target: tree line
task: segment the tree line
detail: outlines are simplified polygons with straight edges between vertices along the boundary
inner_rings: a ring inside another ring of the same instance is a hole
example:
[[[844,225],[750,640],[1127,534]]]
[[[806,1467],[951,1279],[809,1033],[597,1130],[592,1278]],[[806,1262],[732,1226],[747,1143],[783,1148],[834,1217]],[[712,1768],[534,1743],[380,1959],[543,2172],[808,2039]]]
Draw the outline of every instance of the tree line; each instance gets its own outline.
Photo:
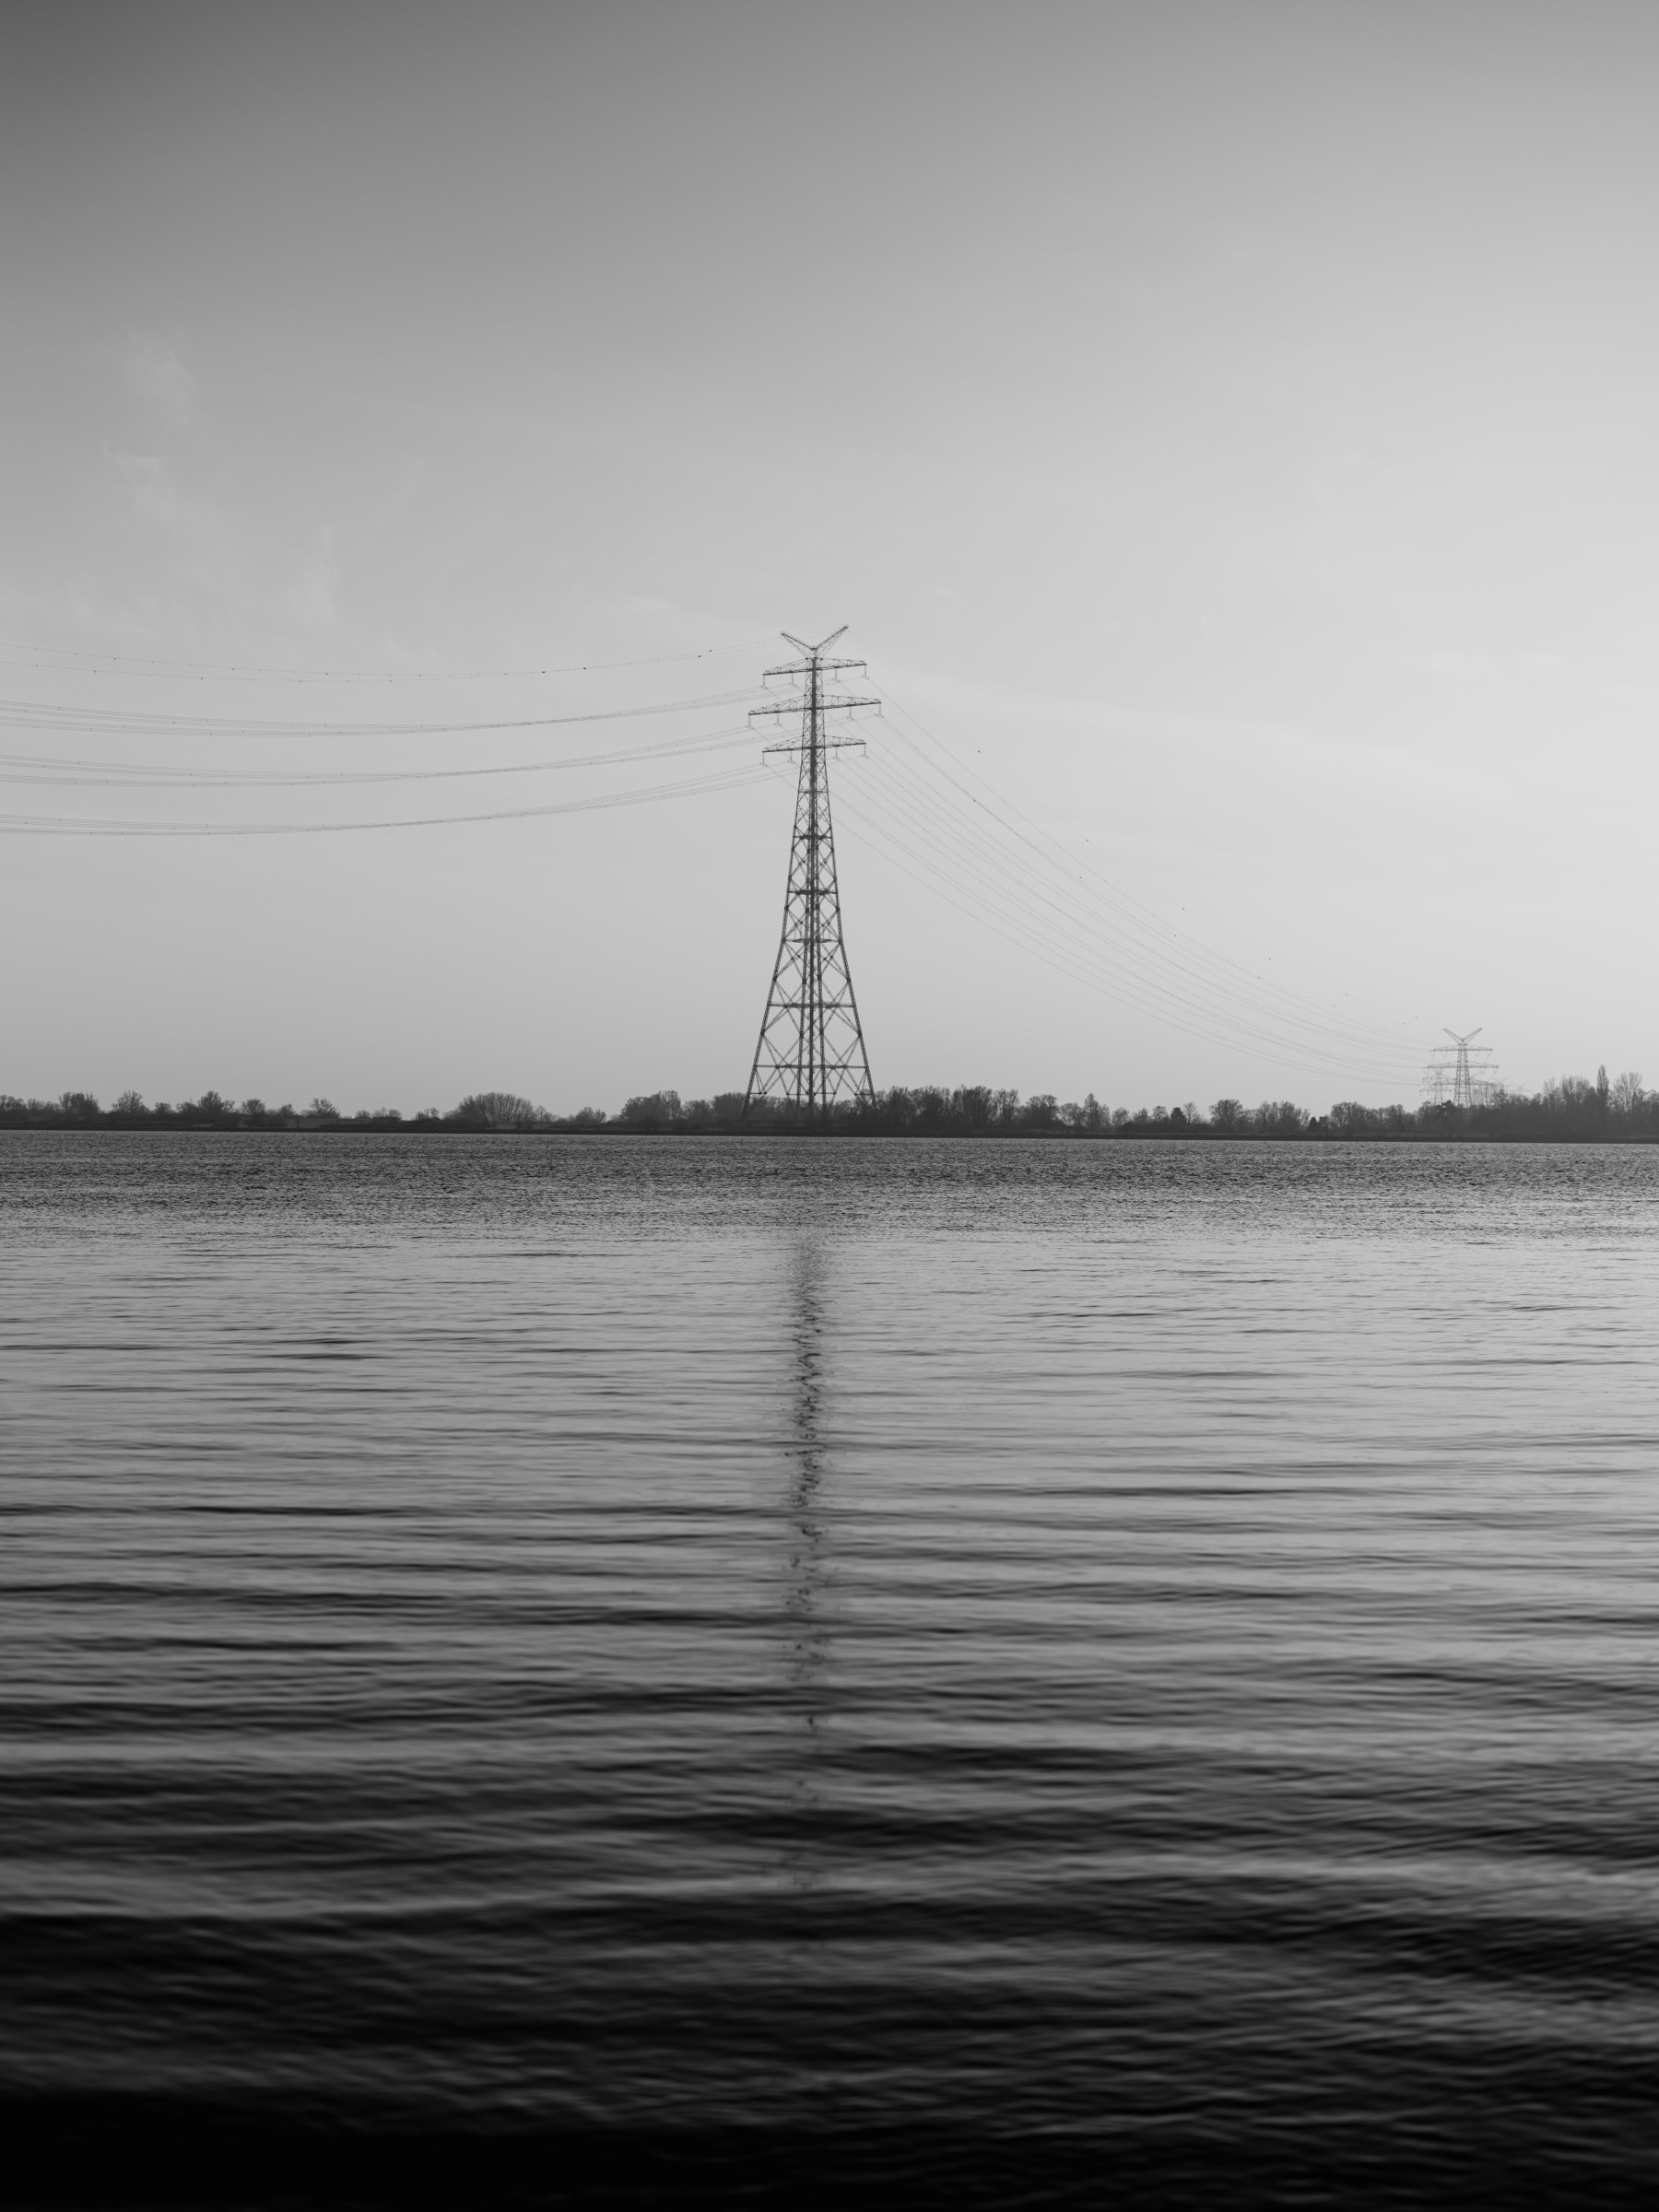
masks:
[[[1448,1102],[1374,1107],[1346,1100],[1319,1114],[1286,1099],[1250,1105],[1225,1096],[1205,1108],[1194,1103],[1108,1108],[1091,1092],[1079,1102],[985,1086],[899,1086],[877,1093],[874,1100],[837,1104],[828,1119],[831,1132],[852,1135],[916,1136],[1031,1136],[1058,1138],[1310,1141],[1650,1141],[1659,1139],[1659,1091],[1648,1091],[1634,1070],[1610,1080],[1604,1065],[1594,1079],[1568,1076],[1549,1080],[1535,1095],[1496,1088],[1478,1104],[1465,1108]],[[822,1119],[761,1100],[743,1119],[740,1092],[683,1103],[677,1092],[666,1090],[632,1099],[612,1118],[593,1111],[562,1125],[668,1132],[783,1131],[824,1125]]]
[[[408,1116],[392,1106],[344,1114],[327,1098],[316,1097],[304,1106],[269,1104],[255,1097],[237,1101],[211,1088],[194,1100],[147,1102],[135,1091],[124,1092],[106,1109],[93,1094],[72,1090],[51,1101],[0,1093],[0,1126],[17,1127],[283,1131],[303,1129],[448,1131],[548,1130],[572,1126],[515,1094],[494,1092],[473,1093],[451,1109],[429,1108]]]
[[[1659,1141],[1659,1091],[1649,1091],[1634,1070],[1610,1080],[1604,1065],[1594,1079],[1562,1076],[1533,1094],[1500,1088],[1471,1108],[1447,1102],[1373,1107],[1347,1100],[1318,1115],[1288,1100],[1249,1106],[1229,1097],[1202,1109],[1190,1101],[1172,1107],[1108,1108],[1090,1092],[1081,1102],[985,1086],[894,1086],[866,1101],[839,1103],[826,1120],[761,1100],[745,1116],[741,1091],[684,1101],[672,1088],[632,1097],[615,1113],[591,1106],[562,1116],[507,1090],[476,1091],[447,1110],[431,1107],[406,1117],[394,1107],[343,1114],[323,1096],[302,1107],[229,1098],[213,1089],[192,1100],[150,1103],[128,1090],[105,1109],[92,1094],[74,1090],[49,1101],[0,1094],[0,1126],[67,1129],[312,1130],[429,1134],[780,1135],[823,1130],[845,1135],[1293,1141]]]

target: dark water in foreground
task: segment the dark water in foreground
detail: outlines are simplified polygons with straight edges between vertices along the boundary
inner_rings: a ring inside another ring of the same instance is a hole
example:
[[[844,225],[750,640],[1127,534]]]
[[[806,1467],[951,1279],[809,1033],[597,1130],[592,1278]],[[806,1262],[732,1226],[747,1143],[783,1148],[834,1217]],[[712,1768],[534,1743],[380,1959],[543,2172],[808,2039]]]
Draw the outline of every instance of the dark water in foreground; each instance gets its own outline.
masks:
[[[57,1136],[0,1135],[0,2108],[25,2128],[221,2113],[631,2146],[802,2140],[919,2188],[953,2155],[1008,2203],[1056,2174],[1217,2204],[1250,2186],[1286,2203],[1477,2193],[1499,2174],[1577,2202],[1659,2186],[1659,1153],[1648,1149]]]

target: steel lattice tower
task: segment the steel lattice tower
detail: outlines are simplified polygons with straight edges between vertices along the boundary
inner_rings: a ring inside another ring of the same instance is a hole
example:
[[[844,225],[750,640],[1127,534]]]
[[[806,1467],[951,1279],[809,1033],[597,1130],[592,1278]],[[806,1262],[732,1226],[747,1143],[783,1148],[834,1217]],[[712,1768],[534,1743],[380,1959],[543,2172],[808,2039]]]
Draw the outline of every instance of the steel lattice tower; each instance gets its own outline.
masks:
[[[1453,1088],[1453,1103],[1461,1107],[1471,1107],[1476,1103],[1475,1084],[1470,1064],[1470,1044],[1480,1032],[1479,1028],[1475,1031],[1461,1036],[1447,1030],[1443,1032],[1451,1038],[1457,1053]]]
[[[1482,1033],[1480,1029],[1462,1035],[1446,1029],[1443,1033],[1452,1041],[1449,1046],[1435,1048],[1423,1081],[1423,1095],[1430,1103],[1472,1108],[1488,1103],[1496,1086],[1498,1071],[1492,1062],[1491,1048],[1474,1046],[1474,1039]]]
[[[828,1122],[831,1107],[841,1098],[874,1100],[868,1060],[844,947],[833,841],[828,769],[830,752],[864,744],[862,738],[826,735],[826,717],[832,712],[880,705],[877,700],[826,690],[825,677],[865,667],[863,661],[823,657],[844,631],[845,626],[815,646],[782,632],[804,657],[766,671],[766,677],[801,678],[801,690],[790,699],[753,712],[751,720],[800,713],[800,735],[766,747],[767,753],[800,752],[799,780],[781,939],[744,1105],[745,1115],[756,1100],[774,1100]]]

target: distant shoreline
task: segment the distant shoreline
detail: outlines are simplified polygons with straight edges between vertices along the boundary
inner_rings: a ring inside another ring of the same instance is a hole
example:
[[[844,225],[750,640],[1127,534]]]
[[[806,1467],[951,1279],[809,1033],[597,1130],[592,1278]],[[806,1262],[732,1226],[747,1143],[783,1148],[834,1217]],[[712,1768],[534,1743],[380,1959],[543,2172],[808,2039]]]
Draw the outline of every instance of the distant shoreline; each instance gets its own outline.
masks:
[[[614,1113],[594,1106],[558,1115],[518,1093],[476,1090],[447,1110],[429,1106],[409,1118],[392,1106],[346,1114],[322,1094],[304,1107],[205,1091],[198,1099],[149,1104],[135,1089],[123,1092],[107,1109],[91,1092],[65,1091],[53,1100],[0,1093],[0,1129],[248,1134],[664,1135],[761,1138],[808,1135],[871,1138],[1025,1139],[1086,1141],[1648,1144],[1659,1141],[1659,1092],[1648,1090],[1633,1070],[1610,1079],[1604,1065],[1594,1080],[1562,1076],[1531,1095],[1493,1087],[1469,1102],[1434,1097],[1417,1106],[1370,1107],[1349,1099],[1317,1115],[1286,1099],[1248,1107],[1236,1098],[1219,1098],[1209,1107],[1108,1108],[1091,1092],[1081,1102],[985,1086],[900,1086],[805,1113],[787,1101],[731,1092],[685,1100],[672,1088],[632,1096]]]
[[[39,1120],[0,1120],[0,1134],[75,1135],[149,1135],[167,1138],[205,1135],[327,1137],[404,1136],[421,1140],[488,1137],[512,1140],[580,1137],[597,1141],[727,1140],[785,1142],[805,1139],[886,1143],[1155,1144],[1206,1147],[1213,1146],[1409,1146],[1460,1145],[1648,1147],[1659,1143],[1659,1135],[1646,1132],[1508,1134],[1477,1129],[1413,1130],[1399,1134],[1310,1128],[1296,1133],[1224,1132],[1205,1128],[1184,1130],[889,1130],[793,1124],[641,1128],[618,1123],[596,1127],[557,1122],[532,1128],[491,1128],[486,1124],[350,1118],[323,1124],[128,1121],[111,1116],[95,1123]]]

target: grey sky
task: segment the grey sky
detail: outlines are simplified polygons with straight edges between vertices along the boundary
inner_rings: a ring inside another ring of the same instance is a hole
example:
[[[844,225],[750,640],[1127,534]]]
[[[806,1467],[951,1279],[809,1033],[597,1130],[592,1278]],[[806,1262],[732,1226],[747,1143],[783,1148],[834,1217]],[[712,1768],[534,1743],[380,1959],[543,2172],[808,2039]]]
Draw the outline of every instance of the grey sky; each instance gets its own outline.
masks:
[[[164,712],[366,720],[572,712],[740,688],[771,655],[769,637],[847,623],[872,679],[1076,854],[1217,955],[1399,1038],[1404,1077],[1276,1061],[1121,1006],[946,904],[844,814],[848,940],[877,1080],[977,1079],[1139,1100],[1400,1095],[1441,1024],[1484,1024],[1509,1077],[1659,1062],[1645,948],[1658,700],[1653,15],[1635,6],[606,6],[13,9],[0,109],[5,477],[0,590],[7,698]],[[781,903],[791,793],[772,783],[629,809],[371,835],[210,841],[0,840],[8,971],[1,1088],[253,1091],[412,1107],[499,1082],[567,1107],[669,1081],[700,1093],[742,1084]],[[528,759],[518,740],[36,735],[10,730],[14,754],[337,770]],[[720,650],[710,661],[398,689],[75,671],[63,649],[294,671],[535,668]],[[0,811],[290,820],[389,810],[357,794],[7,788]],[[839,786],[863,809],[900,804],[880,726]],[[397,813],[481,810],[473,786],[391,790]],[[690,774],[695,761],[572,774],[559,794]],[[677,719],[676,735],[741,724],[729,707]],[[627,723],[594,743],[646,744],[656,724]]]

